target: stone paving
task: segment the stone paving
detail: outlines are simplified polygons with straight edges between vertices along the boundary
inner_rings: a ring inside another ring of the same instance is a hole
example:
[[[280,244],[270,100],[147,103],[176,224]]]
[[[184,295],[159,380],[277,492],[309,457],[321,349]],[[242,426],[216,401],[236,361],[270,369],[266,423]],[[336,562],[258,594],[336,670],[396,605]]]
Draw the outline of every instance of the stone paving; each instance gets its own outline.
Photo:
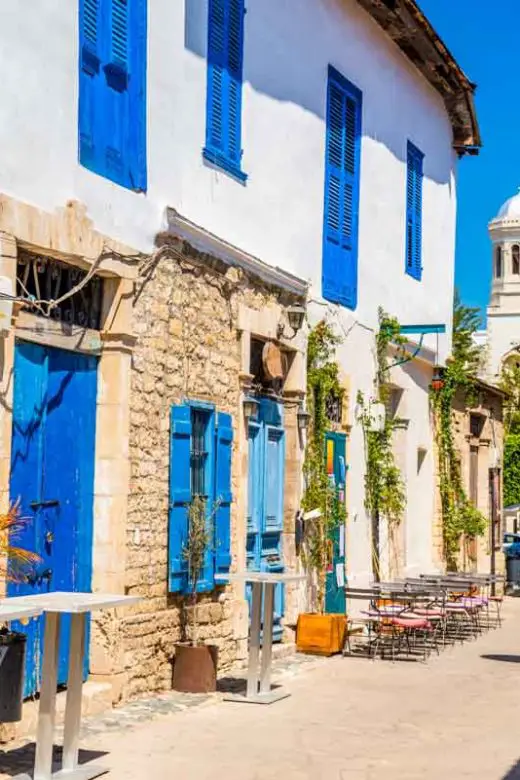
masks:
[[[510,599],[505,606],[505,627],[488,632],[476,640],[449,649],[425,663],[367,661],[359,658],[308,659],[296,656],[277,663],[276,677],[290,689],[292,696],[269,707],[221,702],[219,697],[181,697],[174,693],[132,703],[84,724],[82,760],[86,762],[98,756],[111,767],[110,780],[171,780],[208,780],[218,775],[230,780],[453,780],[470,777],[476,780],[520,780],[520,741],[517,734],[520,699],[520,600]],[[15,775],[31,759],[26,746],[6,755],[0,754],[0,779]]]

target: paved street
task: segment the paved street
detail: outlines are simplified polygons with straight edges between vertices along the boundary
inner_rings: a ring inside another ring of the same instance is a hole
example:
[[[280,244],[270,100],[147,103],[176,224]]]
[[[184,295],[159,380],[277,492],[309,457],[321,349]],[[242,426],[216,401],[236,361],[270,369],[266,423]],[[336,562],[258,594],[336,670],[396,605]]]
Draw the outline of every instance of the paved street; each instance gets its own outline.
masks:
[[[368,662],[364,660],[336,658],[315,663],[281,663],[284,682],[292,690],[292,697],[267,708],[203,700],[199,707],[195,699],[172,712],[165,698],[156,708],[143,702],[122,708],[115,716],[86,723],[84,759],[105,751],[112,770],[109,780],[207,780],[222,776],[229,780],[384,780],[455,780],[472,777],[476,780],[520,780],[520,742],[518,735],[520,656],[520,601],[511,601],[505,607],[506,625],[470,643],[449,650],[428,664]],[[0,768],[11,767],[1,780],[15,774],[14,762],[0,755]]]

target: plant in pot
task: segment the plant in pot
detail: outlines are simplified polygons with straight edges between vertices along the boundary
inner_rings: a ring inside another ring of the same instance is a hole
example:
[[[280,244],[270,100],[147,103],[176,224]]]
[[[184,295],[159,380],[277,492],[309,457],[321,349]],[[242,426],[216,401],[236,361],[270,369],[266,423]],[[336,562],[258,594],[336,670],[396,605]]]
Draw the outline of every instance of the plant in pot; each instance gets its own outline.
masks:
[[[196,495],[187,506],[188,520],[188,536],[183,549],[183,556],[188,566],[188,589],[187,598],[183,601],[184,625],[189,627],[190,642],[176,644],[173,678],[173,688],[178,691],[193,693],[206,693],[216,691],[218,648],[214,645],[207,645],[199,640],[198,599],[198,587],[204,568],[206,555],[214,543],[214,525],[215,515],[220,505],[218,499],[209,510],[207,500],[203,497]]]
[[[330,481],[326,461],[326,438],[328,423],[326,407],[328,398],[332,396],[341,398],[343,393],[339,380],[339,369],[335,359],[335,348],[339,341],[329,324],[323,319],[310,333],[308,342],[307,365],[307,400],[310,416],[304,469],[305,489],[302,505],[307,514],[302,547],[302,560],[307,570],[311,587],[311,612],[300,614],[297,627],[297,647],[300,652],[330,655],[343,649],[347,620],[346,614],[325,614],[327,572],[331,565],[334,532],[345,523],[346,515],[345,507],[336,486]]]
[[[9,630],[6,625],[0,628],[0,723],[11,723],[20,721],[22,716],[23,688],[25,663],[26,641],[25,634]],[[20,516],[19,503],[11,505],[8,512],[0,515],[0,577],[3,581],[22,582],[26,580],[27,576],[40,559],[36,554],[21,548],[13,544],[29,520]]]

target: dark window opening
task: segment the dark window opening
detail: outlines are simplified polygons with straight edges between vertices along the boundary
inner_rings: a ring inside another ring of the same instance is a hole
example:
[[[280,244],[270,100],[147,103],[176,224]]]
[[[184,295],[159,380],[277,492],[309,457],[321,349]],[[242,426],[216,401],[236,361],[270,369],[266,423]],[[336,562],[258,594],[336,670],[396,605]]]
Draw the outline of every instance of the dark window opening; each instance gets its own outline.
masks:
[[[18,297],[28,299],[23,309],[37,315],[44,316],[39,307],[31,304],[30,299],[48,302],[56,300],[69,293],[85,279],[86,271],[50,258],[27,252],[20,252],[17,265],[17,274],[16,293]],[[100,329],[103,288],[103,280],[98,276],[93,276],[82,288],[49,310],[50,318],[56,321],[85,328]],[[47,304],[43,304],[43,310],[47,310]]]
[[[520,275],[520,245],[513,245],[512,250],[512,273],[515,275]]]
[[[192,409],[191,414],[192,433],[191,438],[191,492],[193,497],[198,496],[207,497],[206,482],[206,476],[208,456],[207,443],[207,431],[209,416],[207,412],[197,409]]]
[[[485,421],[485,419],[482,415],[478,414],[470,414],[470,436],[478,438],[481,436]]]
[[[250,353],[250,373],[253,377],[253,387],[258,391],[276,395],[280,395],[283,387],[284,379],[270,379],[265,370],[264,365],[263,356],[265,341],[257,338],[251,338]],[[284,377],[286,376],[290,360],[288,352],[282,352],[283,370]]]
[[[343,415],[343,399],[342,395],[336,394],[330,392],[326,400],[326,412],[329,422],[337,424],[341,424]]]
[[[496,251],[495,264],[495,274],[496,278],[502,277],[502,251],[501,247],[497,247]]]

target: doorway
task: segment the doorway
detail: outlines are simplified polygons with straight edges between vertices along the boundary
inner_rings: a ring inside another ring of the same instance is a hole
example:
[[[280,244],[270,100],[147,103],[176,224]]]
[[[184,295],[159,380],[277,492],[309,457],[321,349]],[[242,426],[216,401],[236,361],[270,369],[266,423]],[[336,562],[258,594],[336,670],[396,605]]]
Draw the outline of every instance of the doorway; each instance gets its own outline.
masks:
[[[343,524],[332,531],[330,542],[331,549],[326,577],[325,612],[329,614],[346,614],[346,602],[344,589],[345,559],[345,525]],[[326,434],[326,456],[327,474],[330,481],[336,489],[338,500],[344,504],[345,500],[346,474],[346,434],[330,432]]]
[[[11,501],[19,500],[21,514],[30,520],[16,543],[39,554],[41,561],[30,581],[22,584],[9,583],[8,595],[30,595],[53,591],[89,591],[91,586],[95,436],[96,422],[97,364],[95,357],[17,340],[15,348],[13,417],[10,492]],[[27,634],[27,651],[25,685],[25,697],[33,695],[39,690],[43,633],[43,618],[29,622],[28,626],[18,625],[17,629]],[[63,616],[59,661],[58,684],[64,684],[67,679],[69,620]],[[88,673],[88,658],[85,656],[84,669]]]
[[[248,506],[246,551],[247,569],[251,571],[284,572],[282,543],[285,463],[285,439],[282,406],[278,401],[267,397],[260,397],[257,420],[249,422],[248,439],[249,462],[248,471]],[[284,610],[284,586],[278,583],[275,587],[275,600],[273,634],[273,641],[281,642],[283,632],[282,621]],[[251,611],[251,586],[246,586],[246,594]]]

